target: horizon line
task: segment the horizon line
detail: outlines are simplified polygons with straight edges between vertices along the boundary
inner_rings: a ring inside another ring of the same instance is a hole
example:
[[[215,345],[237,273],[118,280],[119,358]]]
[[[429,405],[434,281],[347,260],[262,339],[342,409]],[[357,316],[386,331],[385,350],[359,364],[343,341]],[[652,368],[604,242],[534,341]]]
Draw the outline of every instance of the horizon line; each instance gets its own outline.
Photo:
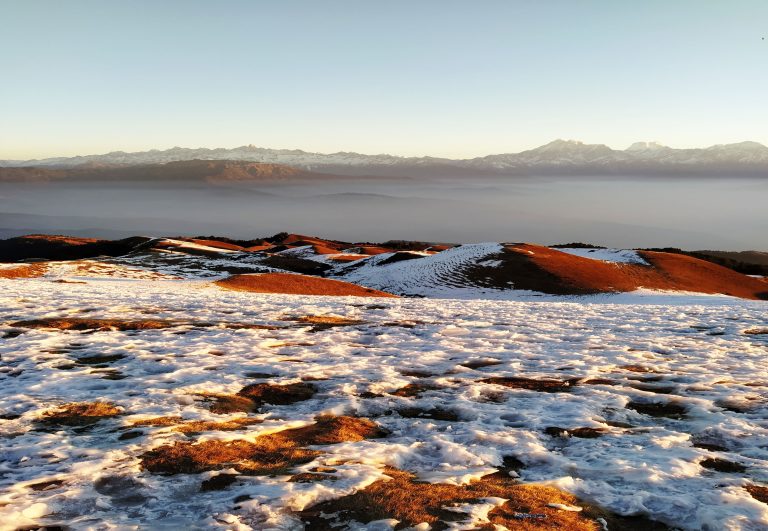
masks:
[[[604,143],[589,143],[574,139],[557,138],[549,142],[519,151],[509,151],[480,155],[473,157],[462,157],[456,158],[432,155],[399,155],[385,152],[373,153],[366,153],[355,151],[335,151],[331,152],[315,151],[310,151],[300,148],[280,148],[259,146],[252,144],[245,144],[232,147],[208,147],[204,146],[192,147],[185,147],[177,145],[167,148],[153,148],[135,151],[115,150],[105,152],[73,155],[63,155],[40,157],[24,159],[0,158],[0,161],[13,163],[43,161],[54,159],[68,159],[84,157],[96,157],[117,154],[131,155],[154,152],[166,152],[176,150],[232,150],[245,148],[275,151],[296,151],[309,154],[329,156],[343,154],[352,154],[370,157],[383,156],[405,159],[412,159],[431,158],[458,161],[465,161],[500,155],[518,154],[537,149],[557,143],[591,146],[603,146],[615,151],[627,151],[637,144],[646,144],[674,150],[704,150],[716,147],[744,144],[757,144],[764,147],[768,147],[763,143],[751,140],[745,140],[734,142],[713,144],[702,147],[687,147],[677,148],[655,141],[637,141],[622,149],[618,149]]]

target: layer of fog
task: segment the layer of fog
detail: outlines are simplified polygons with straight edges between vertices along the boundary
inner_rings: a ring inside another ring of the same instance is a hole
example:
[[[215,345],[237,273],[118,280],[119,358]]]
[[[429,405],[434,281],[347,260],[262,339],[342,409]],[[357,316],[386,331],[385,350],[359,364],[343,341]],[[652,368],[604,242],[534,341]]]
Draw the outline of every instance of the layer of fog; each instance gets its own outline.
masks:
[[[493,178],[454,180],[369,180],[271,185],[244,183],[220,185],[167,183],[110,185],[84,184],[0,184],[0,237],[36,232],[115,237],[138,234],[155,235],[224,235],[240,238],[254,238],[287,231],[351,241],[379,241],[401,239],[449,242],[525,241],[549,244],[578,241],[620,247],[680,247],[690,249],[768,249],[768,181],[756,179],[666,179],[654,178],[614,179],[577,177]]]

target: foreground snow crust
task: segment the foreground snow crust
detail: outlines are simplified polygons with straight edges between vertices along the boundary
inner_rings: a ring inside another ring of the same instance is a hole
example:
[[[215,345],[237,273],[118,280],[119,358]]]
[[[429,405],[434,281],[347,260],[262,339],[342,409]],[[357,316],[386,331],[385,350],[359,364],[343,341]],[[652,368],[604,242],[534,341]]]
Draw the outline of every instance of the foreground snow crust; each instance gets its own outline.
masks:
[[[683,529],[768,529],[768,506],[752,498],[742,486],[768,483],[768,335],[744,335],[745,330],[765,327],[768,304],[721,297],[675,296],[655,293],[521,301],[335,298],[253,294],[225,291],[200,281],[89,280],[87,284],[60,284],[44,279],[0,280],[0,311],[5,322],[47,317],[166,319],[269,324],[286,327],[274,330],[179,327],[163,330],[88,333],[34,330],[0,341],[0,411],[7,420],[0,420],[0,530],[29,524],[66,523],[74,529],[302,529],[301,523],[290,513],[323,500],[348,494],[382,477],[383,464],[410,470],[427,482],[466,482],[492,472],[505,456],[513,455],[525,464],[519,475],[524,482],[548,482],[621,514],[645,514]],[[258,415],[266,421],[239,432],[207,432],[197,440],[251,438],[260,433],[305,424],[321,413],[368,416],[392,432],[387,438],[321,447],[326,453],[297,471],[333,463],[338,480],[305,484],[288,482],[288,477],[250,477],[224,491],[200,492],[200,482],[212,474],[159,476],[140,471],[137,456],[148,449],[174,441],[192,440],[180,433],[155,427],[143,438],[119,441],[120,427],[140,418],[175,415],[191,420],[225,420],[233,416],[211,414],[194,397],[199,392],[234,393],[253,380],[246,373],[273,373],[270,383],[291,383],[311,376],[320,391],[313,399],[288,406],[270,406]],[[42,412],[65,402],[107,400],[125,409],[125,415],[84,432],[35,430],[34,421]],[[568,394],[509,389],[478,381],[491,376],[612,379],[619,385],[578,385]],[[103,379],[105,370],[87,367],[59,368],[73,359],[62,347],[79,343],[78,355],[125,355],[108,370],[118,370],[125,379]],[[336,315],[362,320],[363,324],[318,331],[284,319],[304,315]],[[673,402],[687,408],[683,419],[649,417],[625,407],[628,402]],[[459,421],[401,418],[395,411],[402,407],[441,408],[455,412]],[[553,437],[542,432],[550,426],[605,428],[608,434],[594,439]],[[746,466],[746,473],[726,473],[705,469],[698,463],[714,456]],[[386,394],[418,380],[439,387],[414,399]],[[501,363],[472,370],[459,364],[478,359]],[[28,485],[60,479],[61,487],[37,491]],[[728,451],[712,451],[692,446],[693,442],[720,445]],[[252,499],[239,504],[232,500],[245,494]],[[430,377],[403,376],[417,371]],[[361,398],[365,391],[383,396]]]

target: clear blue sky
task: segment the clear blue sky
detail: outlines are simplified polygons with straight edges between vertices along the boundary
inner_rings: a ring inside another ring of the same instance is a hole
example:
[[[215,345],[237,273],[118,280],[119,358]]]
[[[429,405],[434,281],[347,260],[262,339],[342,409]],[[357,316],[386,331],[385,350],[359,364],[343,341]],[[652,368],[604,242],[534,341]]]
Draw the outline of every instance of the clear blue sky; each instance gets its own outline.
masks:
[[[246,144],[327,152],[341,151],[461,157],[523,150],[559,138],[571,138],[623,148],[637,140],[656,140],[679,148],[749,140],[768,143],[768,0],[521,1],[373,0],[176,1],[0,0],[0,158],[23,158],[173,147],[231,147]]]

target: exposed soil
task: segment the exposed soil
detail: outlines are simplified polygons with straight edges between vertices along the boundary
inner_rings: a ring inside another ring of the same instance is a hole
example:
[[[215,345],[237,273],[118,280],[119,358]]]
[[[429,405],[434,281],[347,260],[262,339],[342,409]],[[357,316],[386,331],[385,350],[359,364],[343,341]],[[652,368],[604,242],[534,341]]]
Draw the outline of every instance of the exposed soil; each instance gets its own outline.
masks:
[[[219,286],[229,289],[261,293],[275,293],[309,295],[339,296],[378,297],[397,297],[394,295],[341,281],[287,273],[264,273],[266,274],[237,275],[215,282]]]
[[[237,481],[239,475],[233,474],[218,474],[202,482],[200,488],[201,492],[205,492],[223,490],[225,489]]]
[[[278,405],[287,405],[302,401],[312,398],[317,391],[314,385],[303,382],[282,385],[262,383],[251,384],[245,387],[238,392],[238,396],[244,397],[252,401],[256,408],[265,404]]]
[[[43,491],[52,490],[57,488],[65,484],[65,480],[49,480],[27,485],[27,489],[28,488],[35,491]]]
[[[655,417],[666,417],[676,419],[684,417],[687,411],[686,408],[678,404],[670,403],[653,402],[649,403],[631,401],[625,406],[629,409],[631,409],[643,414]]]
[[[125,358],[125,356],[120,354],[113,355],[104,355],[86,356],[75,358],[75,363],[83,365],[95,365],[106,364],[121,360]]]
[[[708,458],[699,463],[702,467],[720,472],[729,473],[741,473],[746,471],[746,467],[738,463],[735,463],[724,459],[716,458]]]

